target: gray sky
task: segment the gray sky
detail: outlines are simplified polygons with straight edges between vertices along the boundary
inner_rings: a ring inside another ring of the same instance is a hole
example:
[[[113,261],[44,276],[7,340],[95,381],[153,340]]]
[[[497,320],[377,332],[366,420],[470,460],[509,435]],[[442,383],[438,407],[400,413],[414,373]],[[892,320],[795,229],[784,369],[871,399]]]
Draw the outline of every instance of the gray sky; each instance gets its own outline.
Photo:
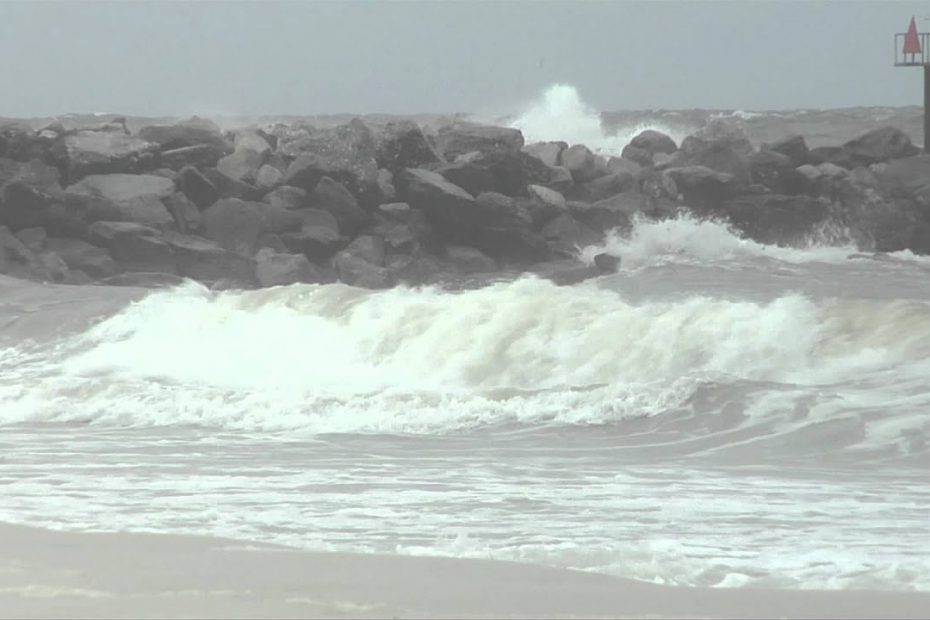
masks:
[[[15,2],[0,0],[0,116],[31,116],[100,111],[139,115],[212,114],[263,114],[467,112],[509,112],[556,82],[575,85],[585,102],[600,109],[694,108],[770,109],[922,104],[922,77],[919,69],[893,67],[893,33],[905,31],[912,13],[922,30],[930,30],[930,4],[924,2],[858,1],[737,1],[491,2],[439,0],[428,2],[375,1],[233,2]]]

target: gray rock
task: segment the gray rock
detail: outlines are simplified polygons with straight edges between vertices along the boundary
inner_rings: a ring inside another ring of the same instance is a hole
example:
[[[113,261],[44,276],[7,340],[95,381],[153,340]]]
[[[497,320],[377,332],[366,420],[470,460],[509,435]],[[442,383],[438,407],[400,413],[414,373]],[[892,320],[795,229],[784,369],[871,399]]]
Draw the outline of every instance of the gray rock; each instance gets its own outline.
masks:
[[[548,223],[540,233],[552,246],[556,254],[569,257],[576,257],[581,249],[587,246],[596,244],[601,241],[602,237],[592,229],[578,221],[567,212],[560,215]]]
[[[217,242],[223,248],[251,257],[258,248],[259,239],[264,235],[270,233],[276,234],[300,230],[302,226],[301,218],[288,210],[261,203],[250,202],[228,197],[217,202],[203,212],[204,234],[207,238]]]
[[[671,178],[682,195],[686,204],[691,207],[712,210],[735,195],[739,186],[737,179],[732,175],[719,172],[704,166],[688,166],[668,169],[662,173]]]
[[[678,147],[672,138],[666,134],[652,129],[648,129],[641,132],[631,140],[630,145],[637,148],[643,149],[653,155],[660,153],[670,154],[675,152]]]
[[[602,273],[611,273],[615,272],[619,269],[621,262],[621,258],[607,253],[600,253],[594,256],[594,263],[596,268]]]
[[[791,157],[772,150],[763,150],[750,156],[749,160],[752,182],[756,184],[761,184],[776,193],[794,195],[807,193],[810,189],[810,183],[805,175],[798,171]]]
[[[879,128],[868,132],[846,143],[843,148],[848,152],[854,166],[866,166],[879,162],[883,162],[895,159],[913,156],[919,154],[919,149],[913,145],[908,135],[896,128],[888,126]]]
[[[560,286],[573,285],[602,274],[595,265],[588,265],[576,259],[563,259],[554,261],[546,261],[532,266],[530,273],[549,280]]]
[[[293,212],[302,219],[302,228],[298,231],[281,233],[280,237],[284,245],[289,251],[306,255],[312,262],[319,262],[329,259],[337,252],[345,247],[348,240],[340,234],[339,228],[335,219],[329,212],[317,209],[302,209]]]
[[[171,288],[182,285],[185,281],[184,278],[175,274],[155,272],[127,272],[114,275],[100,280],[98,284],[109,286],[124,286],[146,288]]]
[[[395,173],[406,168],[419,168],[441,163],[442,160],[427,140],[420,127],[412,121],[406,120],[388,122],[385,126],[374,130],[375,138],[375,157],[379,168]]]
[[[385,267],[373,264],[349,252],[344,251],[337,254],[333,260],[333,266],[340,281],[353,286],[376,289],[387,288],[394,284],[393,272]]]
[[[137,173],[158,167],[159,146],[141,138],[114,132],[82,131],[64,138],[64,143],[67,155],[68,167],[68,178],[72,183],[88,175],[119,173]]]
[[[756,196],[741,196],[726,203],[723,208],[728,218],[735,227],[745,232],[747,236],[765,244],[789,244],[801,241],[812,231],[813,226],[825,220],[828,213],[824,204],[808,196],[788,196],[773,194],[765,194]]]
[[[256,257],[256,278],[260,286],[265,287],[287,285],[298,283],[315,283],[327,281],[325,277],[319,268],[315,267],[303,254],[282,254],[266,249],[259,252]]]
[[[284,173],[277,168],[268,164],[264,164],[257,170],[255,183],[258,188],[264,190],[269,190],[278,186],[283,181]]]
[[[119,267],[107,251],[101,248],[80,240],[51,237],[47,239],[47,248],[62,258],[69,269],[82,272],[93,278],[105,278],[115,274],[119,271]]]
[[[214,166],[219,159],[233,151],[233,145],[223,137],[219,127],[209,120],[194,117],[171,125],[157,125],[144,127],[139,130],[138,137],[146,141],[158,144],[163,152],[178,149],[193,147],[206,147],[211,154],[205,160],[203,165]]]
[[[497,263],[492,259],[476,248],[465,246],[450,246],[446,248],[446,258],[451,267],[457,272],[464,275],[483,273],[491,273],[497,271],[498,267]]]
[[[276,188],[264,196],[263,201],[273,206],[291,210],[304,209],[308,204],[307,192],[300,188],[284,185]]]
[[[400,197],[412,207],[421,211],[431,226],[441,238],[457,241],[467,241],[475,235],[479,227],[480,221],[474,198],[463,189],[449,182],[437,173],[422,169],[406,169],[396,178]]]
[[[152,272],[176,274],[177,270],[171,247],[161,238],[158,230],[133,222],[119,222],[99,221],[92,224],[89,229],[90,241],[95,245],[106,248],[122,270],[133,272]]]
[[[626,191],[633,189],[636,183],[634,175],[627,171],[616,171],[576,186],[572,194],[575,199],[591,202],[595,202]]]
[[[220,159],[217,163],[216,168],[219,172],[236,181],[251,184],[255,184],[258,172],[267,159],[271,152],[271,147],[261,136],[254,132],[248,131],[243,131],[236,134],[235,149],[233,153]]]
[[[177,183],[178,189],[184,193],[191,201],[201,209],[205,209],[215,202],[220,198],[219,192],[214,184],[198,170],[190,165],[182,168],[177,176]]]
[[[44,228],[37,227],[19,230],[15,234],[16,238],[20,240],[27,248],[34,252],[41,252],[47,249],[47,234]]]
[[[654,154],[650,151],[644,148],[635,146],[631,143],[624,147],[621,154],[623,159],[644,167],[654,167]]]
[[[807,164],[809,155],[809,149],[804,138],[799,135],[792,135],[770,144],[762,144],[762,150],[775,152],[786,156],[790,158],[795,168]]]
[[[362,235],[355,239],[345,248],[344,252],[353,255],[366,261],[374,265],[383,266],[385,262],[385,246],[382,238],[372,235]]]
[[[438,131],[434,140],[437,150],[446,160],[450,161],[460,155],[475,152],[486,154],[505,152],[519,152],[524,145],[524,139],[522,134],[519,130],[478,124],[467,122],[457,122],[441,127]]]
[[[474,196],[487,191],[493,191],[496,186],[495,176],[488,168],[467,162],[458,162],[437,167],[435,171],[443,176],[446,180],[463,189],[470,194]]]
[[[748,152],[742,147],[740,142],[734,142],[725,140],[713,141],[701,139],[690,135],[682,143],[680,151],[676,157],[675,167],[702,166],[723,173],[732,175],[739,184],[748,185],[751,181],[751,173],[749,157],[752,151],[751,145]]]
[[[370,220],[369,214],[361,208],[355,197],[340,183],[329,177],[323,177],[318,183],[315,188],[308,196],[308,203],[311,207],[328,211],[335,217],[342,232],[347,235],[352,236],[364,227]]]
[[[535,157],[545,164],[552,167],[560,166],[561,154],[569,146],[564,142],[538,142],[536,143],[528,144],[522,148],[523,152]]]
[[[160,159],[160,165],[172,170],[179,170],[185,166],[204,167],[215,166],[222,155],[218,155],[216,149],[209,145],[203,144],[188,146],[162,151]]]
[[[576,183],[582,183],[592,180],[601,174],[601,170],[597,163],[596,157],[585,145],[574,145],[561,153],[561,165],[569,171]]]
[[[396,189],[393,184],[393,173],[386,169],[381,168],[378,172],[377,183],[379,198],[379,204],[390,203],[396,199]]]
[[[66,188],[69,194],[85,196],[92,199],[103,199],[107,205],[115,205],[118,213],[118,219],[152,226],[165,228],[174,226],[174,219],[162,200],[172,196],[175,190],[174,182],[163,177],[151,175],[119,174],[88,175],[77,183]]]
[[[199,208],[182,192],[176,192],[163,201],[174,219],[177,229],[182,233],[188,234],[193,233],[198,233],[202,228],[202,216]]]

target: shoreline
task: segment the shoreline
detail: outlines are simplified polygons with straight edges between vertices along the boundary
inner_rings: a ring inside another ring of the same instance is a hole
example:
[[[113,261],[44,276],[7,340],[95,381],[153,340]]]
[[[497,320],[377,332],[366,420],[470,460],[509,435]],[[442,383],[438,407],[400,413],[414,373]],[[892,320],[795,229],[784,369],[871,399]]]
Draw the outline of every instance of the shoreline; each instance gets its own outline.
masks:
[[[861,618],[877,617],[922,618],[930,607],[930,593],[894,592],[686,588],[662,586],[604,575],[503,561],[322,552],[313,552],[218,538],[163,534],[64,532],[0,523],[0,618],[43,617],[536,617],[828,617]]]

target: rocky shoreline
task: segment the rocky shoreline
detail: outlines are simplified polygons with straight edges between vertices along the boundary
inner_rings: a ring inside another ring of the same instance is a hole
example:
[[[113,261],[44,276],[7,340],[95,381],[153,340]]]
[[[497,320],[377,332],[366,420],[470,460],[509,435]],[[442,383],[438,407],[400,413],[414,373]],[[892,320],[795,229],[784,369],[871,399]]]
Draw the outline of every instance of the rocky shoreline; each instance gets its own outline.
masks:
[[[56,122],[35,130],[25,122],[0,125],[0,273],[48,283],[166,286],[191,278],[216,288],[250,288],[289,284],[339,282],[367,288],[463,283],[531,272],[565,285],[615,270],[619,259],[602,253],[589,265],[578,258],[579,248],[599,243],[610,230],[629,230],[638,216],[663,220],[690,211],[695,217],[724,219],[745,236],[766,244],[796,245],[823,231],[838,231],[865,251],[930,253],[930,156],[921,155],[905,133],[891,127],[878,128],[842,145],[809,148],[801,135],[755,147],[737,121],[717,118],[679,144],[658,131],[643,131],[616,157],[596,154],[585,146],[554,142],[526,144],[520,130],[456,121],[437,127],[401,120],[380,122],[355,120],[336,126],[274,123],[223,131],[212,121],[195,117],[175,124],[144,126],[130,133],[124,118],[112,117],[93,127],[69,128]]]

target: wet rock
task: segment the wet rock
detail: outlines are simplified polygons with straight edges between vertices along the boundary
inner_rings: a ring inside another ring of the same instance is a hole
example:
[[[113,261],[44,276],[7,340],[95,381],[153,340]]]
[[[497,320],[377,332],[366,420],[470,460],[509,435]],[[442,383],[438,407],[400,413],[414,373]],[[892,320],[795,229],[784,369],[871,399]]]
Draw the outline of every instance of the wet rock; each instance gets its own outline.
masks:
[[[218,160],[233,151],[233,145],[224,138],[218,126],[209,120],[194,117],[175,124],[167,125],[154,125],[141,128],[137,135],[141,139],[158,145],[164,157],[167,152],[185,149],[195,149],[186,153],[197,153],[187,165],[215,166]]]
[[[154,272],[127,272],[114,275],[100,280],[98,284],[109,286],[124,286],[146,288],[171,288],[182,285],[185,281],[184,278],[175,274]]]
[[[170,274],[176,274],[177,270],[171,247],[161,238],[158,230],[133,222],[120,222],[100,221],[92,224],[89,229],[90,241],[95,245],[106,248],[122,270],[130,272],[154,272]]]
[[[601,175],[602,171],[597,162],[596,157],[585,145],[575,145],[562,152],[561,157],[561,165],[571,173],[572,177],[576,183],[583,183],[591,180]]]
[[[82,195],[94,200],[99,199],[105,202],[108,212],[114,204],[118,213],[112,219],[134,222],[155,227],[169,228],[175,225],[174,219],[163,201],[174,193],[175,185],[173,181],[160,176],[127,174],[89,175],[77,183],[68,187],[67,192],[73,195]]]
[[[467,241],[477,233],[481,222],[474,198],[463,189],[449,182],[436,172],[420,169],[406,169],[396,177],[399,195],[410,206],[421,211],[431,226],[441,238],[456,241]]]
[[[297,231],[281,233],[280,238],[285,246],[289,251],[305,255],[313,262],[318,263],[328,259],[347,245],[348,240],[340,234],[338,224],[332,214],[327,211],[316,209],[301,209],[293,212],[302,220],[301,230]]]
[[[434,171],[440,174],[451,183],[465,190],[470,194],[474,196],[487,191],[494,191],[496,184],[495,176],[489,168],[468,162],[459,162],[440,166]]]
[[[529,272],[549,280],[560,286],[573,285],[602,274],[595,265],[588,265],[576,259],[563,259],[554,261],[549,261],[533,265]]]
[[[306,128],[279,143],[279,151],[286,156],[295,158],[287,169],[282,183],[299,187],[312,192],[319,180],[327,176],[343,184],[353,195],[362,200],[377,193],[378,164],[376,159],[377,145],[372,131],[357,119],[350,123],[329,129],[316,129]]]
[[[340,231],[352,237],[370,221],[370,215],[360,207],[355,197],[340,183],[329,177],[323,177],[317,184],[313,191],[308,194],[308,205],[313,208],[321,209],[330,212],[339,224]]]
[[[523,147],[523,152],[536,158],[545,164],[551,167],[559,166],[561,163],[561,153],[569,146],[564,142],[539,142],[528,144]]]
[[[254,132],[244,131],[236,134],[235,149],[233,153],[220,159],[217,163],[216,168],[219,172],[234,180],[254,185],[259,171],[271,153],[271,147],[261,136]]]
[[[541,231],[541,235],[553,248],[556,254],[569,257],[576,257],[581,248],[601,242],[601,235],[577,220],[570,214],[566,212],[558,216],[547,224]]]
[[[594,265],[600,272],[606,274],[613,273],[619,270],[621,263],[621,258],[607,253],[600,253],[594,256]]]
[[[117,173],[138,173],[158,167],[160,150],[158,145],[138,137],[115,132],[81,131],[65,138],[64,143],[67,159],[67,177],[72,183],[86,176]]]
[[[799,172],[791,157],[771,150],[763,150],[750,156],[749,160],[752,183],[761,184],[776,193],[788,195],[806,194],[810,189],[810,184],[806,176]]]
[[[255,184],[258,189],[263,190],[270,190],[276,187],[282,183],[284,177],[284,173],[276,167],[268,164],[263,164],[258,170],[256,174]]]
[[[380,168],[395,173],[406,168],[420,168],[442,163],[441,158],[429,143],[419,126],[414,122],[407,120],[388,122],[385,126],[374,130],[375,142],[375,156],[377,164]]]
[[[648,129],[641,132],[631,140],[630,145],[636,148],[642,149],[646,151],[651,155],[662,153],[670,154],[675,152],[678,148],[672,137],[656,130]]]
[[[120,270],[117,264],[106,250],[81,240],[51,237],[47,239],[47,248],[61,257],[69,269],[78,270],[95,279],[105,278],[115,274]]]
[[[571,196],[578,200],[596,202],[626,191],[633,189],[636,183],[634,175],[626,171],[617,171],[576,186]]]
[[[457,272],[464,275],[483,273],[491,273],[497,271],[498,267],[497,263],[492,259],[476,248],[465,246],[448,246],[445,255],[450,266]]]
[[[739,183],[734,175],[723,173],[704,166],[687,166],[667,169],[662,173],[672,179],[688,206],[700,209],[715,209],[723,202],[733,197],[738,189]]]
[[[303,254],[280,254],[268,249],[263,249],[256,256],[256,278],[260,286],[265,287],[287,285],[298,283],[317,283],[326,281],[326,277],[320,269],[313,265]]]
[[[814,225],[826,220],[827,212],[825,205],[817,200],[808,196],[789,196],[774,194],[764,194],[756,196],[740,196],[726,203],[723,208],[728,218],[734,226],[743,231],[751,238],[766,244],[788,244],[803,240],[811,231]]]
[[[221,198],[219,192],[214,184],[198,170],[191,166],[186,166],[179,171],[176,182],[178,189],[182,192],[196,205],[201,209],[205,209]]]
[[[198,233],[202,227],[202,216],[199,208],[182,192],[176,192],[163,201],[174,219],[177,229],[182,233],[188,234],[193,233]]]
[[[790,158],[795,168],[807,164],[809,156],[809,149],[804,138],[799,135],[792,135],[770,144],[762,144],[762,151],[769,151],[781,154]]]
[[[276,188],[264,196],[263,201],[273,206],[286,209],[293,210],[302,209],[308,206],[308,201],[307,192],[300,188],[285,185]]]
[[[843,147],[848,153],[853,167],[860,166],[867,166],[871,164],[917,155],[920,150],[913,145],[907,134],[891,126],[876,129],[868,132],[846,143]]]
[[[440,127],[434,140],[437,152],[449,162],[461,155],[476,152],[487,155],[491,154],[511,152],[519,152],[524,145],[523,135],[519,130],[464,122],[459,122]]]
[[[215,166],[218,160],[217,153],[215,149],[208,145],[199,144],[201,145],[188,146],[164,151],[161,152],[160,161],[160,165],[172,170],[180,170],[186,166],[203,167],[208,167]]]
[[[265,204],[230,198],[220,200],[203,212],[204,236],[216,242],[223,248],[251,257],[258,248],[258,242],[262,235],[270,233],[276,234],[301,230],[302,220],[291,211]]]

